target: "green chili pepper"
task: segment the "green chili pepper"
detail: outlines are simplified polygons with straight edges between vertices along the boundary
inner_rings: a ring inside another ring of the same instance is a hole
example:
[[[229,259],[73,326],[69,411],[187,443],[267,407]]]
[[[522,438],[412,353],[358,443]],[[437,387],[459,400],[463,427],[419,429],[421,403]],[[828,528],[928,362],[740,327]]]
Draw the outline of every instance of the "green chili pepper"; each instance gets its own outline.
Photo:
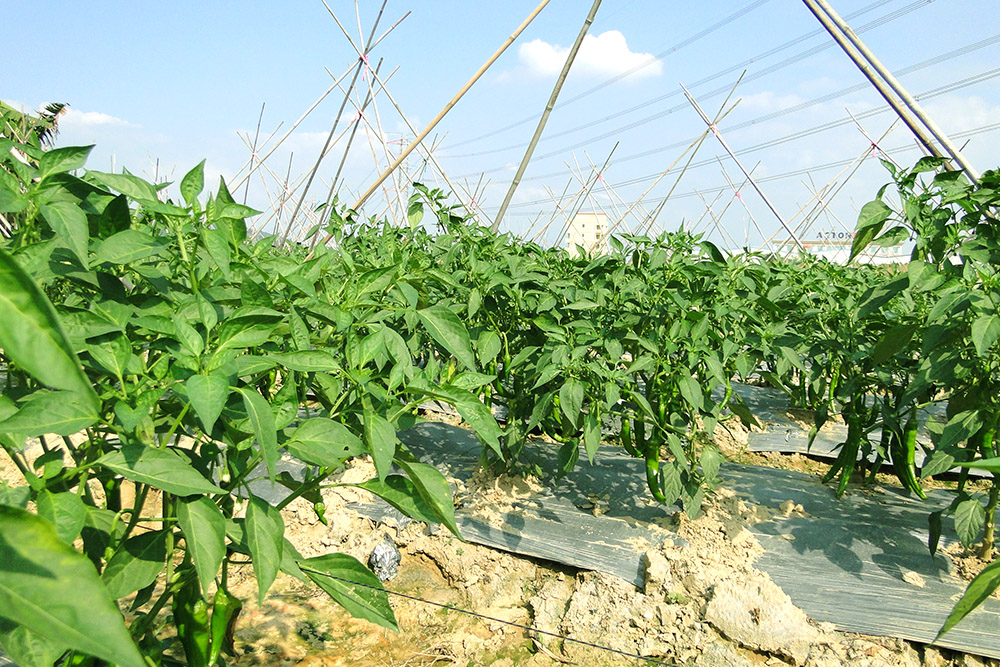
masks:
[[[197,577],[192,576],[173,596],[173,614],[178,636],[183,646],[188,664],[192,667],[208,667],[212,664],[208,661],[210,645],[209,614],[208,604],[201,594]]]

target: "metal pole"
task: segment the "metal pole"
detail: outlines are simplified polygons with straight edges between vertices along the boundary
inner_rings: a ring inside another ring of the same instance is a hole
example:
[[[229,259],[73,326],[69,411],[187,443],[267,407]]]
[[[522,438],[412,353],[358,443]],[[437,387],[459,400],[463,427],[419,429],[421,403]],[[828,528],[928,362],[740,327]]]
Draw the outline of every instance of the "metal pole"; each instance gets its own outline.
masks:
[[[907,107],[924,125],[949,154],[962,168],[974,184],[979,182],[979,174],[966,159],[961,151],[925,112],[919,104],[883,64],[876,57],[844,20],[836,12],[826,0],[805,0],[807,5],[813,3],[818,6],[839,30],[861,54],[878,74]],[[824,21],[824,25],[829,33],[830,29]]]
[[[577,54],[603,0],[594,0],[591,8],[577,37],[575,42],[572,46],[534,133],[503,202],[492,224],[492,230],[496,232],[524,173],[540,138],[550,114],[554,107],[562,87],[566,79]]]

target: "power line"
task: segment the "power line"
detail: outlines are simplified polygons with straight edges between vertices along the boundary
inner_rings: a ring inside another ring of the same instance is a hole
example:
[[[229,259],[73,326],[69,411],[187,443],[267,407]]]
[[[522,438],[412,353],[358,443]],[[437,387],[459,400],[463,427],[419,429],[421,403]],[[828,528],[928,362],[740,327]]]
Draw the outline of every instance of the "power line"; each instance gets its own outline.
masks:
[[[835,128],[847,125],[853,122],[850,117],[821,124],[744,148],[739,151],[741,155],[780,145]],[[995,78],[1000,76],[1000,67],[961,80],[953,81],[915,96],[917,100],[929,99]],[[644,157],[686,145],[690,141],[684,141],[635,154],[617,160],[615,164],[640,157]],[[869,118],[884,113],[890,109],[888,105],[883,105],[855,115],[860,119]],[[620,182],[619,186],[633,185],[651,180],[656,177],[657,173]],[[538,180],[562,175],[562,171],[525,178],[525,181]],[[690,164],[689,170],[715,163],[715,159],[711,158]],[[741,129],[760,122],[760,118],[734,125],[731,129]],[[522,202],[511,206],[518,207],[547,203],[547,200],[536,200],[529,202]],[[794,108],[769,114],[769,119],[802,109]],[[1000,41],[999,35],[984,41]],[[802,103],[807,106],[811,103]]]
[[[758,183],[773,182],[820,171],[847,166],[856,160],[855,157],[811,166],[756,179]],[[1000,130],[1000,122],[950,134],[953,139],[963,139]],[[697,192],[693,191],[671,195],[670,200],[698,197],[698,192],[702,195],[715,194],[722,192],[729,192],[733,189],[728,185],[705,188],[699,188]],[[917,149],[916,145],[908,143],[892,148],[886,149],[886,153],[897,153],[906,152]],[[518,204],[517,206],[535,205],[549,203],[549,199]],[[617,185],[635,184],[648,179],[644,177],[640,179],[635,179],[623,182]],[[649,203],[657,203],[663,201],[662,197],[642,200]],[[528,215],[534,212],[525,211],[519,215]],[[714,157],[710,162],[716,164]]]
[[[626,71],[608,79],[585,91],[558,104],[554,109],[561,108],[579,100],[644,68],[719,29],[771,0],[756,0],[748,5],[710,26]],[[533,115],[521,119],[507,126],[476,137],[452,144],[451,148],[479,141],[496,135],[506,131],[537,120],[537,116]]]
[[[737,72],[754,63],[814,37],[825,34],[825,30],[821,28],[800,36],[783,44],[692,83],[689,88],[693,89],[733,72]],[[651,105],[679,96],[680,92],[672,91],[610,115],[543,137],[542,142],[577,132],[621,117]],[[805,58],[835,46],[833,40],[826,40],[821,44],[796,54],[765,69],[745,77],[743,81],[751,81],[798,62]],[[860,34],[881,26],[927,5],[936,0],[917,0],[905,6],[857,28],[856,32]],[[471,153],[448,156],[454,158],[474,157],[522,148],[528,144],[523,142],[498,148]],[[686,102],[664,111],[642,119],[621,129],[628,129],[646,123],[687,107]],[[848,21],[887,4],[894,0],[879,0],[847,16]],[[457,143],[445,148],[452,148],[494,135],[523,124],[523,120],[478,138]],[[703,100],[731,89],[733,85],[729,84],[699,95]],[[600,140],[608,135],[604,135],[586,141]],[[590,90],[594,91],[607,84],[605,83]],[[561,150],[571,150],[578,146],[572,146]]]
[[[650,663],[670,667],[681,667],[675,663],[670,663],[657,659],[574,638],[543,630],[530,626],[489,616],[451,605],[440,603],[403,593],[336,576],[323,571],[308,569],[310,573],[320,575],[331,579],[385,593],[402,598],[448,610],[454,611],[484,620],[513,627],[537,634],[559,639]]]

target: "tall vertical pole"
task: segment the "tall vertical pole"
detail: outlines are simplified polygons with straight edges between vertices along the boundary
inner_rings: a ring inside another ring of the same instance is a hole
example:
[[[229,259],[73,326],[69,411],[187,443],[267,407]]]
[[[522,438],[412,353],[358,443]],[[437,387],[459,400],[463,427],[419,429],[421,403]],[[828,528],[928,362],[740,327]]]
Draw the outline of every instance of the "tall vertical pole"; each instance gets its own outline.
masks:
[[[571,48],[532,138],[501,206],[492,224],[492,230],[496,232],[524,173],[540,138],[549,117],[577,54],[603,0],[595,0],[574,44]]]
[[[924,111],[917,102],[875,56],[843,19],[833,9],[826,0],[802,0],[828,32],[892,107],[907,126],[932,155],[944,157],[931,138],[940,143],[955,162],[962,168],[973,183],[978,183],[979,175],[960,151]],[[923,129],[929,130],[930,138]],[[924,127],[917,125],[918,119]],[[896,99],[897,94],[902,102]]]

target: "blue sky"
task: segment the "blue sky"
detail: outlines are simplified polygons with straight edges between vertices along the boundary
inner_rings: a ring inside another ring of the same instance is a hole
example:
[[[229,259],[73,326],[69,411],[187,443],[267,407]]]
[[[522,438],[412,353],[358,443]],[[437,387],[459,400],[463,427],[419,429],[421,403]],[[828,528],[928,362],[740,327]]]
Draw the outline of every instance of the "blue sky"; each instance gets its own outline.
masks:
[[[834,46],[802,3],[796,0],[733,0],[697,3],[656,0],[605,0],[505,221],[504,228],[535,233],[556,213],[561,192],[574,193],[618,145],[582,208],[618,218],[705,127],[679,91],[683,82],[712,116],[743,69],[748,73],[734,95],[740,104],[720,124],[720,130],[784,218],[799,222],[794,213],[870,145],[847,114],[850,109],[873,137],[889,130],[893,117],[842,52]],[[207,157],[209,173],[237,181],[251,153],[239,135],[253,139],[261,107],[265,103],[257,154],[265,154],[333,81],[357,62],[356,54],[320,0],[281,3],[19,3],[5,9],[5,66],[0,98],[31,109],[47,101],[69,101],[60,144],[97,143],[89,167],[122,169],[175,182],[198,161]],[[979,171],[1000,166],[1000,71],[1000,29],[993,2],[985,0],[833,0],[832,4],[912,93],[945,130],[956,135]],[[585,0],[552,2],[434,131],[435,157],[468,203],[483,173],[476,201],[487,218],[495,214],[552,88],[559,67],[591,4]],[[389,0],[376,35],[410,13],[374,50],[368,64],[380,65],[385,87],[417,130],[422,129],[538,3],[534,0],[457,2]],[[725,175],[739,185],[744,179],[714,138],[708,138],[657,219],[656,228],[703,227],[722,245],[758,247],[780,225],[749,188],[734,202]],[[251,178],[247,201],[269,212],[280,204],[286,173],[291,187],[314,165],[344,95],[335,89]],[[397,151],[410,132],[384,93],[378,92],[346,159],[341,198],[350,201],[372,182],[387,150]],[[807,233],[853,226],[857,210],[888,178],[871,158],[846,182]],[[342,138],[324,162],[305,201],[323,201],[346,144]],[[900,163],[913,163],[920,155],[906,129],[898,128],[882,143]],[[624,223],[635,228],[641,211],[654,208],[674,184],[676,169],[654,187]],[[354,2],[326,0],[356,42],[361,42]],[[436,170],[415,154],[405,165],[411,177],[448,189]],[[365,212],[379,216],[396,201],[392,183],[370,200]],[[382,2],[360,1],[360,27],[367,35]],[[359,105],[374,78],[369,72],[353,95]],[[719,229],[705,216],[705,200],[721,215]],[[555,241],[559,217],[542,240]],[[338,134],[355,113],[349,103]],[[301,188],[282,205],[286,217]],[[644,63],[644,67],[617,81],[614,77]]]

